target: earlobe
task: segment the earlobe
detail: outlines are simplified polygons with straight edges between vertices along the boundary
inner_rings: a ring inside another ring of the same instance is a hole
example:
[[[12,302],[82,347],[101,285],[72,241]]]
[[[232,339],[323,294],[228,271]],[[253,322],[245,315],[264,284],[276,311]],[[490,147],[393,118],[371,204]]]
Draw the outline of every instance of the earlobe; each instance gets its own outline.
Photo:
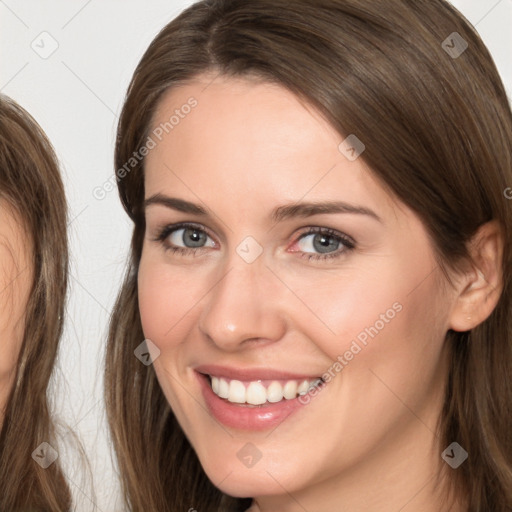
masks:
[[[495,308],[501,294],[503,285],[502,274],[503,235],[498,222],[490,221],[480,227],[469,244],[468,248],[471,260],[469,269],[461,278],[458,283],[458,295],[450,316],[450,329],[457,331],[464,332],[472,329],[487,319]]]

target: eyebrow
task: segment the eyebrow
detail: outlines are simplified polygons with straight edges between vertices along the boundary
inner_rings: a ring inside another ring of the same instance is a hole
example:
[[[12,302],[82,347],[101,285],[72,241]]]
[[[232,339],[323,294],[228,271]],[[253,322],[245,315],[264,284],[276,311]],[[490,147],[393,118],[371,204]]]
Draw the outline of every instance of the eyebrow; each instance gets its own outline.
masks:
[[[368,208],[354,205],[341,201],[331,201],[327,202],[312,202],[296,203],[280,206],[274,209],[271,214],[270,219],[274,222],[278,223],[290,218],[299,217],[303,218],[321,214],[357,214],[369,216],[379,222],[383,223],[382,219],[372,210]],[[197,204],[181,199],[175,198],[160,194],[155,194],[144,201],[144,208],[153,205],[159,205],[185,213],[201,216],[209,216],[209,210]]]
[[[339,214],[344,213],[365,215],[369,216],[382,223],[382,219],[372,210],[368,208],[354,205],[340,201],[333,201],[329,202],[316,202],[298,203],[281,206],[273,210],[271,217],[274,222],[280,222],[286,219],[294,217],[307,217],[322,214]]]

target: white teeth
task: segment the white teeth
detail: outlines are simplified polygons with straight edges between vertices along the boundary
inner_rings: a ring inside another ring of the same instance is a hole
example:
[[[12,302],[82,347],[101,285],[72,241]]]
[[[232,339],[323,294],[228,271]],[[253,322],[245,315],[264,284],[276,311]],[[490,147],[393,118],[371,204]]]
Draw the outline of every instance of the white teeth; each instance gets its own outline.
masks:
[[[259,381],[251,381],[247,386],[242,382],[238,380],[228,380],[221,377],[217,377],[211,376],[211,386],[214,393],[221,398],[227,399],[229,402],[242,404],[247,403],[253,405],[261,405],[267,402],[276,403],[284,399],[289,400],[296,398],[299,395],[307,393],[309,389],[322,380],[318,379],[310,381],[306,380],[300,381],[292,380],[288,381],[283,385],[281,382],[273,381],[266,387]]]
[[[284,398],[288,399],[292,399],[296,397],[297,395],[297,382],[295,381],[288,381],[285,385],[283,390],[283,394]]]
[[[227,398],[229,402],[240,403],[246,403],[246,393],[244,384],[240,381],[236,380],[232,380],[229,385],[229,394]]]
[[[251,382],[248,387],[246,391],[246,399],[247,403],[255,405],[261,405],[267,401],[267,393],[265,387],[261,383],[257,382]]]
[[[267,400],[272,403],[280,402],[283,398],[283,387],[279,382],[273,381],[269,386],[266,392]],[[295,393],[294,396],[295,398]]]
[[[229,385],[227,381],[221,378],[220,377],[219,382],[218,392],[216,393],[219,397],[227,399],[229,395]]]
[[[301,382],[297,389],[297,393],[300,395],[304,395],[307,391],[309,387],[309,384],[307,380],[305,380]]]
[[[214,392],[214,393],[218,395],[219,393],[219,378],[217,377],[212,377],[211,379],[211,383],[212,389]]]

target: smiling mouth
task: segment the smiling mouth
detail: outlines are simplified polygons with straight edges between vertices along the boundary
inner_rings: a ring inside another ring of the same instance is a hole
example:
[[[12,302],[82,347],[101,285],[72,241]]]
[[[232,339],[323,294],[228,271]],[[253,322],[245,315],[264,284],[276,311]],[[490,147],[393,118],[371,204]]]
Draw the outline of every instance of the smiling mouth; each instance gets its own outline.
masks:
[[[299,380],[260,380],[243,382],[239,380],[218,376],[206,375],[212,390],[215,395],[232,403],[244,405],[243,404],[256,406],[268,403],[276,403],[288,400],[292,400],[302,395],[324,383],[321,377],[309,380],[305,379]]]

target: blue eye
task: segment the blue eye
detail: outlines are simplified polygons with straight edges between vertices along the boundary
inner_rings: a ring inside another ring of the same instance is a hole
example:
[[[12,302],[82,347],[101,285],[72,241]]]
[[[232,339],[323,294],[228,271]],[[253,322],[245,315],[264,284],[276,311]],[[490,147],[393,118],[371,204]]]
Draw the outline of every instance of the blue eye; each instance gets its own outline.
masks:
[[[159,234],[156,240],[161,242],[164,244],[165,248],[177,253],[186,254],[195,252],[199,249],[207,247],[214,247],[215,243],[212,241],[206,245],[205,244],[208,240],[209,237],[211,239],[202,228],[189,224],[180,224],[182,225],[169,226],[165,227]]]
[[[178,245],[181,241],[187,248],[195,248],[202,247],[205,243],[208,237],[204,231],[194,228],[182,228],[174,231],[169,235],[169,239],[174,245]]]
[[[322,260],[339,257],[343,254],[355,248],[355,242],[350,238],[343,234],[328,228],[318,228],[314,227],[302,235],[296,243],[301,249],[301,257],[309,259]],[[309,250],[317,251],[317,254],[307,251]],[[300,244],[305,241],[302,246]]]

